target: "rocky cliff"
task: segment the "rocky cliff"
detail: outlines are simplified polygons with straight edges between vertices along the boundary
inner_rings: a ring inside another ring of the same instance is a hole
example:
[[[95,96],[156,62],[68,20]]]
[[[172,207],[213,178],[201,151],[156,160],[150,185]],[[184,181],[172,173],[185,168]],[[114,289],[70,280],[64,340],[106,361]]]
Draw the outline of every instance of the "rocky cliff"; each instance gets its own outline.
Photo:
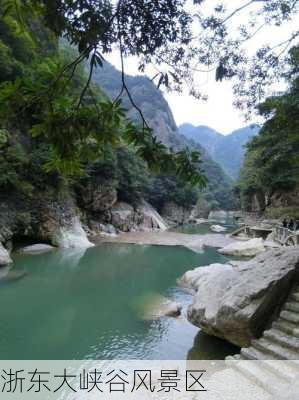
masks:
[[[286,217],[299,219],[299,187],[297,184],[294,189],[290,190],[277,190],[269,195],[261,190],[255,191],[247,196],[246,203],[244,201],[244,211],[262,216],[274,218],[282,218]]]
[[[203,198],[206,199],[209,205],[209,209],[205,214],[212,208],[229,209],[236,207],[236,199],[232,192],[232,181],[216,161],[212,159],[204,147],[197,142],[181,135],[177,127],[171,110],[161,91],[156,87],[150,79],[145,76],[135,76],[125,75],[126,83],[135,102],[141,110],[148,124],[153,130],[155,136],[163,143],[167,146],[176,150],[188,147],[201,153],[202,163],[201,167],[205,172],[209,181],[208,186],[203,194]],[[121,88],[121,72],[119,71],[109,63],[105,63],[103,68],[96,68],[94,75],[94,79],[105,91],[113,100],[119,95]],[[122,98],[124,106],[128,111],[128,116],[135,121],[140,122],[139,112],[132,105],[125,94]]]

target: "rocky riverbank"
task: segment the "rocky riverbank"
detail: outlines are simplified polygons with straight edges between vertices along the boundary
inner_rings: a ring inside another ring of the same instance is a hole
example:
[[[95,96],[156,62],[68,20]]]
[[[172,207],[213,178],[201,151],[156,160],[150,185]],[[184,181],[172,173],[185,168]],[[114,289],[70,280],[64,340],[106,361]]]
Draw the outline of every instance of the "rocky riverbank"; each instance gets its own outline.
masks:
[[[141,201],[135,206],[118,200],[115,190],[108,185],[96,187],[93,191],[87,187],[85,195],[79,197],[75,192],[67,191],[63,193],[38,192],[35,197],[9,196],[0,196],[0,265],[5,265],[11,262],[9,252],[21,243],[26,245],[34,243],[48,244],[53,246],[65,248],[76,247],[88,247],[93,245],[88,238],[99,235],[115,235],[122,232],[167,230],[168,226],[166,222],[152,206],[145,201]]]
[[[250,261],[236,262],[224,265],[220,264],[215,264],[204,267],[200,267],[192,271],[187,272],[180,280],[181,285],[195,291],[194,300],[188,311],[188,318],[190,322],[199,327],[206,333],[225,339],[234,344],[241,347],[248,347],[254,338],[260,337],[264,329],[269,326],[281,308],[295,283],[299,281],[299,248],[282,248],[267,251],[260,254]]]
[[[227,235],[219,234],[188,234],[166,231],[164,232],[158,231],[156,232],[133,232],[117,235],[117,237],[109,236],[98,236],[93,239],[94,243],[101,243],[105,242],[116,243],[124,243],[146,245],[173,246],[183,246],[195,251],[201,252],[204,247],[209,247],[222,248],[236,242]]]

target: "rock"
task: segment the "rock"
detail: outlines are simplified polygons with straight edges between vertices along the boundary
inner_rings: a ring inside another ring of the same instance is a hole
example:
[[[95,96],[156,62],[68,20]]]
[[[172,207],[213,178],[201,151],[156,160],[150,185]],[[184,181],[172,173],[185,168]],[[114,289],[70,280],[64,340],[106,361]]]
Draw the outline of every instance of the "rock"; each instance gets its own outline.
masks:
[[[163,296],[156,294],[152,295],[146,296],[141,303],[143,303],[142,318],[146,320],[153,320],[158,319],[165,316],[170,317],[177,317],[181,315],[182,307],[175,302],[170,300]]]
[[[165,220],[167,220],[170,225],[180,225],[185,224],[189,221],[191,213],[191,211],[190,210],[180,206],[173,202],[167,202],[163,207],[161,214]]]
[[[124,232],[128,232],[131,231],[134,225],[134,216],[135,212],[133,207],[127,203],[123,202],[118,202],[112,207],[111,212],[111,224],[114,226],[118,229]]]
[[[86,209],[94,213],[103,212],[110,209],[117,201],[117,191],[109,182],[99,183],[95,181],[92,181],[87,183],[84,187],[80,187],[80,201],[82,202],[82,206]]]
[[[158,229],[162,231],[164,231],[168,229],[168,227],[166,223],[162,217],[150,204],[145,201],[143,201],[141,205],[137,208],[138,212],[142,214],[143,216],[143,221],[141,225],[141,228],[152,230],[153,229]]]
[[[227,230],[228,229],[224,227],[219,225],[213,225],[209,228],[214,232],[218,232],[217,233],[223,232]]]
[[[207,267],[199,267],[192,270],[186,272],[182,277],[177,280],[177,283],[182,287],[188,289],[192,289],[193,291],[197,291],[198,286],[200,282],[198,281],[205,279],[205,277],[210,277],[212,273],[216,275],[216,276],[224,271],[225,269],[230,270],[232,269],[232,265],[228,264],[223,264],[215,263],[217,264],[212,264]]]
[[[58,247],[67,249],[68,248],[87,248],[95,245],[88,240],[87,235],[82,226],[79,218],[76,216],[68,227],[61,227],[59,231],[53,239],[53,243],[55,243]]]
[[[0,267],[3,266],[7,265],[13,262],[8,252],[0,242]]]
[[[262,238],[257,238],[246,241],[239,241],[235,243],[230,244],[227,246],[217,251],[222,254],[232,256],[238,256],[251,257],[265,251],[265,247],[264,242]]]
[[[208,218],[211,221],[225,223],[230,220],[230,221],[234,221],[236,217],[238,217],[240,216],[240,212],[238,211],[233,211],[217,210],[213,210],[215,211],[210,211]]]
[[[272,240],[265,240],[264,244],[266,248],[279,248],[282,246],[279,243]]]
[[[206,333],[225,339],[234,344],[241,347],[248,347],[252,339],[259,337],[272,320],[276,313],[285,301],[292,286],[299,278],[299,249],[294,248],[270,250],[258,255],[253,259],[235,266],[216,264],[205,267],[201,267],[187,273],[181,278],[181,282],[197,290],[193,303],[188,310],[188,318],[190,322],[199,327]]]
[[[36,244],[28,246],[27,246],[21,249],[20,248],[20,252],[28,254],[40,254],[45,253],[51,251],[55,249],[53,246],[45,244]]]
[[[142,203],[138,205],[135,209],[127,203],[123,202],[119,202],[114,205],[111,210],[111,224],[118,229],[124,232],[137,231],[167,230],[167,225],[163,219],[155,209],[147,202],[143,201]]]
[[[209,221],[210,220],[221,221],[226,221],[228,216],[228,212],[227,211],[219,210],[217,211],[211,211],[208,216]]]
[[[2,274],[2,270],[1,268],[0,282],[5,284],[8,283],[13,283],[22,279],[27,275],[27,271],[25,270],[15,270],[7,267],[3,267],[5,268],[5,272],[4,270]]]

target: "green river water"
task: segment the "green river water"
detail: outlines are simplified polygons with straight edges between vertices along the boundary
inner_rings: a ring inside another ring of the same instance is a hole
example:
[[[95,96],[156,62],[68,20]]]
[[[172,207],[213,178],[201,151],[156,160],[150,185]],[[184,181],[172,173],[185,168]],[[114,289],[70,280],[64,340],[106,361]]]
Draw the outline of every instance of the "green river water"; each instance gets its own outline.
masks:
[[[104,244],[85,250],[57,250],[41,255],[14,255],[14,272],[25,271],[25,276],[21,279],[4,279],[0,281],[0,359],[187,359],[223,359],[226,355],[235,353],[237,350],[223,341],[204,335],[184,318],[163,318],[153,321],[143,320],[142,306],[150,296],[157,294],[168,297],[182,304],[186,313],[186,306],[192,302],[192,296],[176,286],[176,280],[187,270],[214,262],[224,262],[225,258],[211,248],[201,254],[182,247],[145,246],[121,244]]]

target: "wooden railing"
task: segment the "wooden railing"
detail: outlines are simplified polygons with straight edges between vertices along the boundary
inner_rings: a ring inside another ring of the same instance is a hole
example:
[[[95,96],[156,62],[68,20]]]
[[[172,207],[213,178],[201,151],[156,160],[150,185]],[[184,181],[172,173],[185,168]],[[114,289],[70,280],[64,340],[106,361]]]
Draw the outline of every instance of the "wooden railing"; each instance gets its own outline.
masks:
[[[282,245],[293,246],[299,246],[299,231],[293,231],[289,229],[279,225],[273,227],[273,233],[274,231],[273,240],[276,241]],[[248,237],[257,237],[253,235],[256,234],[255,229],[256,228],[246,225],[244,225],[232,233],[231,236],[237,237],[238,235],[242,233],[246,235]]]
[[[281,226],[276,226],[274,229],[275,234],[274,235],[274,239],[283,245],[299,245],[299,235],[297,232]]]

